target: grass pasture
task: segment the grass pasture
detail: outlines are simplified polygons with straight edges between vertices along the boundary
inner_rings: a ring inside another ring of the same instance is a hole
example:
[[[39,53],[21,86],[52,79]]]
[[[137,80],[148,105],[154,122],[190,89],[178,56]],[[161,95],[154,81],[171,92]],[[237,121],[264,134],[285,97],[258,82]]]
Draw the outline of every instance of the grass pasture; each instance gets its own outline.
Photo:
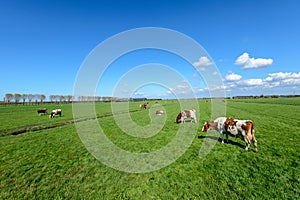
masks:
[[[156,171],[142,174],[122,172],[106,166],[100,162],[89,153],[79,138],[73,123],[67,123],[62,126],[26,132],[18,135],[3,134],[0,138],[0,199],[300,199],[300,143],[298,139],[300,132],[300,98],[279,98],[277,99],[255,99],[227,100],[227,116],[242,119],[252,119],[255,123],[255,134],[258,141],[258,153],[253,153],[253,144],[248,152],[243,149],[245,144],[242,140],[231,137],[229,144],[222,144],[218,141],[211,151],[204,159],[200,159],[198,154],[204,140],[216,140],[218,136],[213,132],[209,133],[210,137],[206,137],[201,131],[202,124],[210,118],[210,102],[199,101],[200,116],[198,126],[198,130],[191,145],[183,155],[173,163],[166,167]],[[96,111],[99,123],[109,139],[123,149],[134,152],[150,152],[160,149],[173,139],[179,126],[191,126],[187,123],[179,125],[173,123],[180,107],[175,101],[160,101],[166,112],[166,123],[162,130],[154,136],[147,138],[135,138],[124,133],[117,125],[112,116],[109,103],[96,103]],[[63,114],[61,118],[50,119],[46,116],[38,116],[36,112],[37,106],[0,106],[0,131],[20,128],[28,126],[41,125],[47,126],[72,119],[72,104],[62,104]],[[138,125],[145,126],[151,122],[148,114],[149,110],[139,110],[138,102],[130,104],[130,116]],[[42,105],[50,110],[58,106]],[[150,108],[155,103],[150,102]]]

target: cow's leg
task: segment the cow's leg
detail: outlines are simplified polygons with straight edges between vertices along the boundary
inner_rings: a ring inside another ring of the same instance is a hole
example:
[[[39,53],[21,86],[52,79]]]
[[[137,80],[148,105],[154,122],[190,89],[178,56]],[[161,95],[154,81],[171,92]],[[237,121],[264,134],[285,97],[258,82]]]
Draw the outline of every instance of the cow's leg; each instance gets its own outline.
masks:
[[[225,133],[221,132],[221,138],[223,144],[224,142],[224,134]]]
[[[248,137],[246,137],[248,136],[244,134],[244,136],[243,134],[244,140],[246,144],[245,150],[248,151],[248,150],[250,146],[250,142]]]
[[[257,141],[253,133],[252,137],[253,135],[253,139],[252,142],[253,140],[254,150],[256,152],[258,152],[257,145]]]
[[[248,142],[246,136],[244,136],[244,140],[246,144],[245,150],[247,151],[248,149]]]
[[[226,141],[228,145],[228,132],[226,132]]]

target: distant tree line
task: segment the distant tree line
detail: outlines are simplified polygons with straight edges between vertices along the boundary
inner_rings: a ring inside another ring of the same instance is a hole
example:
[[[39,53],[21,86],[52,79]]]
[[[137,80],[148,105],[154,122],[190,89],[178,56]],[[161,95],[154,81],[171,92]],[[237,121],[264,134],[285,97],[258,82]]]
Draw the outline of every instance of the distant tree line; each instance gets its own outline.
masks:
[[[262,95],[264,94],[257,96],[250,95],[248,96],[234,96],[231,98],[236,99],[246,99],[261,98],[278,98],[282,97],[289,98],[296,97],[300,97],[300,95]]]
[[[118,102],[139,101],[144,101],[148,99],[146,98],[121,98],[109,96],[79,96],[75,98],[74,96],[70,95],[49,95],[49,99],[50,100],[46,101],[46,95],[42,94],[22,94],[16,93],[14,94],[10,93],[6,93],[3,102],[9,104],[14,104],[12,103],[19,104],[27,104],[54,103],[61,103],[82,102]]]
[[[4,103],[14,103],[18,104],[21,103],[25,104],[25,103],[29,104],[36,103],[36,104],[41,103],[45,103],[46,97],[46,95],[42,94],[22,94],[16,93],[14,94],[10,93],[6,93],[4,99]],[[56,102],[61,102],[59,103],[66,102],[71,102],[73,98],[73,96],[71,95],[65,95],[67,96],[61,95],[50,95],[49,98],[51,103]]]
[[[43,103],[43,102],[46,98],[47,97],[43,94],[24,94],[14,93],[16,94],[7,93],[6,95],[5,93],[4,102],[6,103],[10,103],[14,102],[17,103],[21,103],[25,104],[25,102],[31,103],[35,102],[35,103],[39,102]]]
[[[82,102],[120,102],[137,101],[145,101],[148,99],[146,98],[123,98],[108,96],[78,96],[77,101]],[[157,100],[159,99],[154,99]]]

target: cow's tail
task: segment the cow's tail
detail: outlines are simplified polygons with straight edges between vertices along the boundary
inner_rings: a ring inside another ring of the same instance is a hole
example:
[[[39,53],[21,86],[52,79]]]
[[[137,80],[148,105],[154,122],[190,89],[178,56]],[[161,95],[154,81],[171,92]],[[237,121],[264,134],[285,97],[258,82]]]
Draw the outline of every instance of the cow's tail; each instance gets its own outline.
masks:
[[[250,129],[249,130],[251,135],[251,139],[253,143],[254,147],[254,151],[257,152],[258,152],[257,145],[257,141],[254,134],[254,122],[251,122],[250,125]]]
[[[182,114],[180,113],[182,112],[180,112],[177,117],[176,120],[177,125],[178,124],[180,119],[181,119]]]
[[[248,131],[248,135],[251,135],[251,137],[254,133],[254,123],[252,121],[248,121],[249,126]]]
[[[250,140],[252,140],[254,133],[254,123],[252,121],[248,121],[246,122],[247,132],[247,136],[248,136]]]

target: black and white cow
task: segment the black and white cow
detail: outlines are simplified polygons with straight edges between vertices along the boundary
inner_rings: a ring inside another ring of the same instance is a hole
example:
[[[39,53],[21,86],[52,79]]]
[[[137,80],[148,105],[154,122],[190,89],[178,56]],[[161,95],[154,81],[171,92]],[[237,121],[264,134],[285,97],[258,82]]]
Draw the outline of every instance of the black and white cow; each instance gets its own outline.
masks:
[[[62,110],[60,109],[54,109],[56,110],[52,110],[49,116],[49,118],[53,118],[55,115],[59,115],[61,118]]]

